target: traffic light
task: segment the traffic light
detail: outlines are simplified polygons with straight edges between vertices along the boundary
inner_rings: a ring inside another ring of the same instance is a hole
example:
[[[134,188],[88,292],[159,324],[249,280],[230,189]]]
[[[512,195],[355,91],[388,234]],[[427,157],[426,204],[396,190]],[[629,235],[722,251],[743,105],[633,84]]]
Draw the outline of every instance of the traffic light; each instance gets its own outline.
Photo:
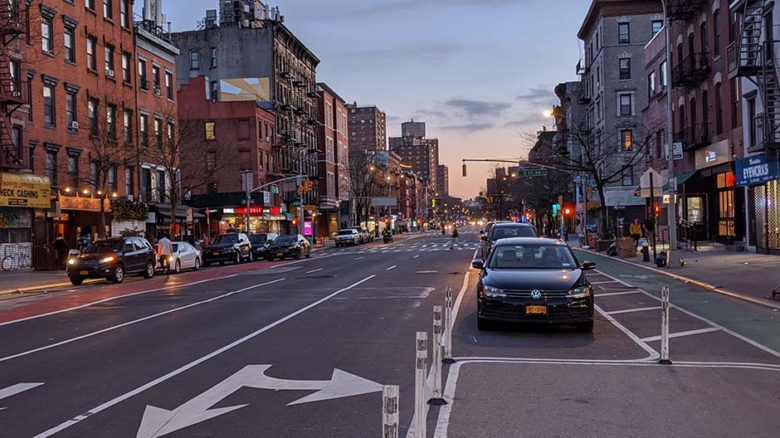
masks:
[[[296,218],[295,217],[292,221],[292,225],[295,226],[299,225],[298,224],[298,219]]]
[[[570,216],[572,212],[572,209],[569,207],[565,207],[564,210],[564,216]]]
[[[467,176],[467,166],[465,162],[462,165],[462,176],[465,177]]]

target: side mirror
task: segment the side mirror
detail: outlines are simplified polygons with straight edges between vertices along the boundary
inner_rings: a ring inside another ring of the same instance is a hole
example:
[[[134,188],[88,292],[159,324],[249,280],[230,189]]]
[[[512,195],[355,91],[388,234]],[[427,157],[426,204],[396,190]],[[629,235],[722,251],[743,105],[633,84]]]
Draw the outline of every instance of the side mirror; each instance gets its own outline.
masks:
[[[486,241],[488,240],[486,235],[484,235],[484,232],[482,236],[481,234],[480,240],[482,241]]]
[[[583,261],[581,264],[581,269],[584,270],[591,270],[595,269],[596,265],[596,263],[591,261]]]
[[[484,269],[484,262],[485,261],[476,259],[472,261],[472,267],[478,269]]]

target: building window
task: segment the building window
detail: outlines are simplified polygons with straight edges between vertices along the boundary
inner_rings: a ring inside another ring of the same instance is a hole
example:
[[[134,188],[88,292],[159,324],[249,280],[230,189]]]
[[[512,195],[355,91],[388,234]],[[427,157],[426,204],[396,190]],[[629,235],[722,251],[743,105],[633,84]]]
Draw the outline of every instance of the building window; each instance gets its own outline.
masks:
[[[23,129],[22,125],[13,125],[11,132],[11,140],[15,159],[21,162],[22,158]]]
[[[128,14],[129,8],[128,4],[129,0],[120,0],[120,22],[121,26],[125,28],[130,28],[129,12]]]
[[[87,9],[94,10],[95,8],[95,0],[85,0],[85,6]]]
[[[717,83],[715,87],[715,101],[716,131],[716,135],[722,134],[723,130],[722,100],[721,95],[721,83]]]
[[[117,167],[113,166],[108,169],[108,191],[107,195],[117,192]]]
[[[633,115],[633,94],[619,94],[618,96],[619,112],[618,116],[629,116]]]
[[[93,36],[89,36],[87,39],[87,52],[88,68],[93,71],[97,70],[96,48],[97,46],[97,38]]]
[[[175,141],[175,126],[173,122],[168,122],[166,125],[166,137],[169,145],[173,145]]]
[[[45,157],[45,168],[46,174],[50,180],[51,186],[53,187],[57,187],[57,152],[52,150],[47,150]]]
[[[195,51],[191,51],[193,52],[190,52],[190,58],[191,62],[190,69],[193,70],[199,70],[199,53]]]
[[[174,99],[173,76],[171,72],[166,71],[165,76],[165,84],[167,92],[167,98],[171,100],[175,100]]]
[[[735,129],[739,127],[739,119],[738,106],[739,102],[738,93],[738,82],[735,78],[730,79],[730,84],[731,108],[731,128]]]
[[[663,21],[661,20],[653,20],[651,25],[652,31],[652,35],[654,36],[662,30],[663,26]]]
[[[216,167],[216,151],[209,151],[207,152],[206,163],[206,167],[207,171],[214,171]]]
[[[630,129],[622,130],[620,132],[621,150],[624,152],[632,152],[634,148],[633,141],[633,135]]]
[[[210,68],[212,68],[212,69],[217,67],[217,48],[213,47],[210,50]]]
[[[117,136],[116,125],[116,105],[110,104],[106,104],[106,126],[107,136],[109,140],[115,141]]]
[[[53,22],[52,18],[43,16],[41,19],[41,33],[42,51],[48,54],[53,55],[54,51],[52,37],[53,39]]]
[[[131,54],[125,52],[122,55],[122,78],[125,83],[129,83],[131,80],[131,73],[130,68],[131,58]]]
[[[105,60],[104,58],[105,72],[106,76],[110,78],[114,78],[114,47],[106,45],[104,49],[104,54]]]
[[[648,76],[648,96],[649,98],[653,98],[655,96],[656,92],[656,75],[655,71],[652,71]]]
[[[52,127],[56,126],[55,97],[55,90],[54,86],[44,83],[43,88],[43,98],[44,120],[45,126]]]
[[[128,196],[134,194],[134,177],[135,173],[133,167],[125,167],[125,195]]]
[[[78,191],[79,179],[79,155],[74,151],[72,154],[69,150],[67,160],[67,172],[70,179],[70,184]]]
[[[720,10],[716,9],[713,13],[713,30],[714,36],[713,53],[716,57],[720,55]]]
[[[626,22],[618,24],[618,44],[630,44],[630,24]]]
[[[112,0],[103,0],[103,11],[104,17],[108,19],[113,19]]]
[[[215,102],[219,100],[218,97],[219,92],[218,91],[218,82],[216,81],[210,81],[209,95],[209,99]]]
[[[158,195],[160,202],[165,202],[166,196],[167,198],[165,172],[158,169],[157,173],[157,177]]]
[[[160,67],[156,65],[152,65],[152,71],[154,87],[159,90],[161,84],[160,79],[161,81],[160,74]]]
[[[757,145],[756,115],[756,100],[754,96],[747,99],[748,123],[748,131],[749,147],[753,147]]]
[[[66,115],[67,129],[70,131],[77,131],[77,97],[76,93],[66,92]]]
[[[88,99],[88,114],[90,135],[94,136],[98,135],[98,117],[97,119],[98,101],[95,99]]]
[[[148,90],[147,78],[146,65],[146,60],[142,59],[139,59],[138,64],[138,71],[140,87],[144,90]]]
[[[126,109],[123,113],[123,126],[124,140],[127,145],[132,144],[132,112]]]
[[[630,58],[619,58],[619,78],[622,80],[626,80],[631,79],[631,75]]]
[[[627,166],[622,169],[622,185],[625,186],[633,186],[633,167],[631,166]]]
[[[151,201],[152,193],[152,189],[151,170],[147,168],[142,168],[142,171],[140,185],[142,201],[147,202]]]
[[[158,118],[155,118],[153,124],[155,138],[157,147],[161,149],[164,146],[163,139],[162,120]]]
[[[216,136],[215,129],[215,122],[205,122],[204,126],[205,134],[205,139],[208,140],[215,140]]]
[[[700,25],[701,53],[707,53],[708,51],[708,40],[707,27],[707,23],[706,21],[702,21]]]
[[[10,82],[10,91],[12,92],[12,96],[16,97],[20,97],[21,84],[20,65],[19,61],[15,60],[10,60],[8,66],[9,64]]]
[[[667,75],[667,61],[663,61],[660,66],[660,81],[661,91],[666,90],[668,82],[666,81],[668,80]]]
[[[27,91],[28,113],[28,121],[32,123],[34,118],[33,113],[34,115],[33,101],[34,103],[33,96],[33,76],[28,74],[27,83]]]
[[[663,157],[664,141],[664,131],[658,131],[656,135],[656,159],[660,159]]]
[[[139,123],[140,137],[141,143],[144,148],[148,148],[149,143],[148,122],[148,116],[144,114],[141,114]]]
[[[74,28],[70,27],[65,27],[63,35],[64,41],[64,57],[66,62],[71,63],[76,63],[75,54],[75,32]]]

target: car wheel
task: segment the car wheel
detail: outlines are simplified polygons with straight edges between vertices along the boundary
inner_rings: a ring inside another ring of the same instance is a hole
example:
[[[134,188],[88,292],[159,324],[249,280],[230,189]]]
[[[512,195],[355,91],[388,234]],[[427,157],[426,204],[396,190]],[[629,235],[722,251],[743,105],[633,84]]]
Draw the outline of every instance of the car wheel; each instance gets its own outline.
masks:
[[[69,279],[72,284],[76,286],[82,285],[84,280],[84,278],[77,275],[73,275],[75,276],[69,276]]]
[[[196,258],[194,264],[193,270],[197,271],[198,270],[200,269],[200,259],[198,258]]]
[[[491,330],[492,328],[492,324],[488,321],[482,318],[478,317],[477,318],[477,326],[478,330],[482,331]]]
[[[306,258],[311,258],[311,250],[310,247],[306,255]]]
[[[235,257],[234,262],[236,264],[240,264],[242,262],[242,258],[240,252],[237,252]]]
[[[576,326],[578,331],[584,333],[592,333],[594,326],[594,322],[595,321],[591,320],[590,321],[582,323],[577,324]]]
[[[268,256],[267,255],[266,260],[270,262],[274,260],[274,257],[272,256]]]
[[[225,264],[225,262],[226,261],[223,260],[219,261],[219,265],[222,266],[226,265]]]
[[[123,266],[121,264],[117,264],[112,275],[109,278],[110,281],[114,283],[122,283],[124,279],[125,274]]]
[[[176,273],[177,274],[181,272],[181,264],[179,260],[176,260],[174,267],[174,273]]]
[[[211,265],[212,264],[208,261],[204,261],[204,266],[206,267],[210,267]]]
[[[297,259],[301,259],[302,257],[302,250],[299,249],[296,253],[295,258]]]
[[[147,262],[146,268],[143,274],[144,278],[149,279],[150,279],[154,276],[155,270],[154,266],[151,262]]]

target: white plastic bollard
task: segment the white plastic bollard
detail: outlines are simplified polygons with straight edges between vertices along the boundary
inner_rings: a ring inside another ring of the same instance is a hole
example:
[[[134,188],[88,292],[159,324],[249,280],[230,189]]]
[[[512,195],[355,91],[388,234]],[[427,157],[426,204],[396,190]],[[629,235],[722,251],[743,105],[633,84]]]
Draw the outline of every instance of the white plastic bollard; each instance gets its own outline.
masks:
[[[382,438],[399,438],[399,385],[383,385],[382,400]]]
[[[433,343],[432,368],[432,377],[433,381],[431,398],[427,401],[430,405],[440,406],[446,403],[442,396],[441,382],[442,378],[441,344],[442,336],[442,306],[433,306]]]
[[[425,389],[427,369],[427,332],[416,332],[416,363],[415,386],[415,409],[414,416],[415,420],[414,429],[414,438],[426,438],[425,398]]]
[[[448,287],[445,290],[444,324],[444,356],[442,362],[446,364],[451,364],[456,363],[452,357],[452,332],[454,327],[453,314],[453,303],[452,288]]]
[[[669,358],[669,328],[670,318],[669,313],[670,307],[669,303],[670,295],[670,289],[667,287],[662,287],[662,317],[661,340],[661,353],[659,363],[664,364],[672,364]]]

